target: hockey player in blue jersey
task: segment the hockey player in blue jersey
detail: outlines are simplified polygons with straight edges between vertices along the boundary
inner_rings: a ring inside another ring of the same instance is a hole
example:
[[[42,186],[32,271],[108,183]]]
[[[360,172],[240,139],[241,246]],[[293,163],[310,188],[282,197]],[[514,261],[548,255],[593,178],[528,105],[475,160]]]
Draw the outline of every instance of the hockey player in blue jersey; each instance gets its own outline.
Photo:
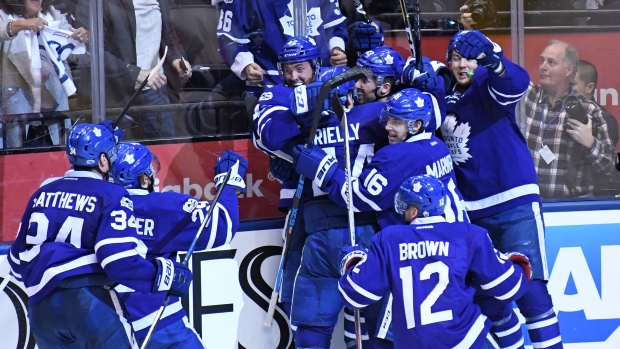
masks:
[[[358,80],[355,85],[356,93],[357,97],[356,104],[362,104],[377,101],[386,101],[396,90],[400,83],[400,79],[405,63],[405,61],[399,53],[388,46],[380,46],[365,52],[358,58],[356,66],[370,69],[374,76],[370,79],[363,78]]]
[[[156,171],[151,163],[159,163],[147,147],[136,143],[118,144],[118,155],[111,173],[113,180],[128,190],[134,204],[135,223],[140,240],[147,247],[146,258],[150,260],[161,257],[175,259],[178,252],[187,252],[206,215],[210,205],[207,201],[198,201],[189,195],[173,192],[153,192],[154,178]],[[210,222],[205,228],[195,247],[196,251],[214,248],[230,243],[239,226],[239,217],[237,192],[245,192],[244,174],[248,162],[241,156],[230,151],[226,151],[218,158],[215,168],[215,180],[217,187],[222,185],[223,177],[231,166],[233,172],[219,199]],[[170,300],[149,343],[149,348],[199,348],[204,347],[197,334],[188,322],[179,297],[173,296]],[[164,300],[166,294],[147,294],[136,292],[120,284],[116,289],[125,305],[138,342],[142,345],[156,314]]]
[[[220,54],[231,69],[240,79],[245,80],[252,86],[260,86],[264,89],[284,82],[275,65],[279,61],[278,56],[286,41],[294,36],[293,5],[293,0],[235,0],[222,2],[217,33]],[[315,40],[322,53],[320,57],[323,66],[333,65],[346,66],[346,57],[344,50],[348,36],[346,26],[346,19],[340,11],[338,1],[316,0],[307,0],[307,34]]]
[[[107,181],[111,167],[117,155],[114,135],[102,125],[80,124],[72,128],[68,136],[66,151],[74,170],[64,177],[39,188],[33,195],[23,216],[16,239],[10,248],[9,261],[13,276],[24,283],[28,297],[28,317],[37,345],[41,348],[130,348],[130,327],[122,316],[123,311],[112,287],[117,283],[122,283],[138,291],[145,293],[163,291],[180,297],[188,292],[192,276],[188,268],[165,257],[152,262],[143,258],[141,246],[133,222],[133,203],[125,189]]]
[[[446,58],[456,80],[447,97],[448,115],[441,128],[443,139],[451,150],[458,186],[465,200],[465,205],[472,222],[488,230],[495,247],[501,251],[517,251],[527,255],[532,265],[533,279],[528,292],[516,302],[526,321],[530,338],[536,348],[562,348],[560,332],[551,297],[546,287],[548,274],[545,250],[544,228],[537,177],[525,139],[520,131],[515,118],[515,106],[528,87],[529,77],[526,70],[504,58],[502,48],[478,31],[460,31],[452,38],[449,44]],[[493,332],[520,336],[518,318],[499,314],[492,316],[493,306],[482,305],[485,313],[496,322]]]
[[[346,304],[361,309],[376,301],[388,290],[393,294],[392,310],[395,348],[441,349],[446,348],[483,348],[491,323],[472,300],[475,289],[471,285],[472,281],[481,285],[484,292],[502,302],[510,302],[521,296],[527,289],[530,272],[529,262],[525,256],[519,253],[503,254],[494,249],[486,230],[472,224],[463,222],[448,223],[442,215],[447,203],[447,191],[442,182],[432,176],[424,175],[410,178],[403,182],[394,199],[394,208],[407,224],[389,226],[375,235],[368,251],[361,247],[343,249],[346,254],[341,262],[342,276],[339,281],[339,289],[343,300]]]

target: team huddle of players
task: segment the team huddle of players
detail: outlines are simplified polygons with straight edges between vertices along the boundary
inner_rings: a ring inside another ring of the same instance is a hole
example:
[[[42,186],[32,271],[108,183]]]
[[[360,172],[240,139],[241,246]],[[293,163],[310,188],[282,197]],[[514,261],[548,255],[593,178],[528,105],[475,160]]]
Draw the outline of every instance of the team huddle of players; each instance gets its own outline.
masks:
[[[363,309],[362,336],[365,348],[524,348],[520,322],[509,303],[516,300],[534,348],[562,348],[559,326],[545,282],[548,278],[539,192],[531,156],[515,120],[515,105],[527,89],[529,78],[524,69],[504,58],[502,49],[478,31],[459,31],[449,43],[445,64],[423,57],[420,70],[413,57],[405,61],[399,53],[383,44],[370,24],[359,24],[368,37],[357,37],[356,46],[361,53],[356,65],[371,70],[372,77],[350,82],[331,91],[347,109],[347,124],[343,124],[328,102],[317,100],[322,83],[348,68],[321,66],[327,56],[311,35],[286,39],[277,55],[278,80],[263,90],[253,115],[253,144],[271,157],[270,169],[282,183],[280,207],[285,211],[291,210],[301,174],[306,178],[284,266],[281,298],[295,333],[296,348],[328,348],[340,311],[345,307],[345,342],[349,348],[356,337],[351,309]],[[153,192],[157,161],[153,154],[141,144],[119,142],[120,132],[107,123],[77,125],[69,133],[66,154],[74,168],[63,177],[45,184],[31,197],[9,256],[12,275],[24,283],[29,296],[28,315],[36,341],[41,348],[126,348],[143,342],[166,295],[173,296],[150,340],[150,348],[197,348],[203,344],[188,324],[178,296],[186,295],[193,275],[184,264],[176,262],[177,253],[188,250],[210,205],[183,194]],[[237,194],[245,191],[244,176],[248,161],[228,150],[216,159],[214,180],[219,188],[228,172],[232,172],[196,249],[209,249],[231,242],[239,224]],[[314,142],[307,144],[315,109],[322,109]],[[357,246],[351,246],[348,207],[352,207]],[[130,323],[123,319],[123,303]]]

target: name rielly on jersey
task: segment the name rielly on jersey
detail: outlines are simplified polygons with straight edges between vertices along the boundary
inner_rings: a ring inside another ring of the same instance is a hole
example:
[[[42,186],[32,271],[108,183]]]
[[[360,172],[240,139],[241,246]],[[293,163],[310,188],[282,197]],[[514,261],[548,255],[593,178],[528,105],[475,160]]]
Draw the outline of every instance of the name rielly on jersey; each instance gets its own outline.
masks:
[[[344,142],[344,135],[341,134],[341,126],[329,126],[324,128],[318,129],[314,141],[314,145],[321,145],[338,144]],[[359,122],[354,124],[349,124],[350,132],[349,131],[350,140],[355,140],[359,139],[359,130],[360,126]]]
[[[401,262],[408,259],[421,259],[429,257],[440,256],[448,257],[449,251],[449,242],[445,241],[430,241],[425,240],[414,243],[403,243],[399,244],[400,258]]]
[[[41,192],[37,199],[34,200],[33,208],[41,207],[44,208],[60,208],[79,211],[83,211],[91,213],[95,210],[95,205],[97,201],[97,197],[73,193],[61,192]]]

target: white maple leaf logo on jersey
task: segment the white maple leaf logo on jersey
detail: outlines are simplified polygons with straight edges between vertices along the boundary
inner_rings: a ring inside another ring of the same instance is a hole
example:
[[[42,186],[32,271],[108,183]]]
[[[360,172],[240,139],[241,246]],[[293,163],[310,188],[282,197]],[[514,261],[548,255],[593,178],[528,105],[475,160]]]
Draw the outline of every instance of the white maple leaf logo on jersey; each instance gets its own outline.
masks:
[[[415,182],[417,183],[414,183],[413,187],[413,191],[415,192],[419,192],[421,190],[422,186],[420,182]]]
[[[465,163],[465,161],[471,158],[467,144],[469,140],[470,132],[471,128],[468,123],[457,124],[456,116],[453,114],[448,114],[444,122],[441,127],[444,141],[450,150],[453,161],[457,166],[461,163]]]
[[[318,28],[323,22],[321,15],[320,8],[318,7],[312,7],[307,12],[306,35],[315,36],[319,36]],[[294,19],[292,18],[293,10],[293,0],[291,0],[287,6],[288,10],[279,20],[283,29],[285,35],[290,36],[294,36]]]
[[[387,55],[386,55],[385,59],[385,63],[390,65],[393,64],[394,57],[393,57],[389,54]]]
[[[101,137],[101,130],[97,128],[93,128],[93,132],[97,137]]]

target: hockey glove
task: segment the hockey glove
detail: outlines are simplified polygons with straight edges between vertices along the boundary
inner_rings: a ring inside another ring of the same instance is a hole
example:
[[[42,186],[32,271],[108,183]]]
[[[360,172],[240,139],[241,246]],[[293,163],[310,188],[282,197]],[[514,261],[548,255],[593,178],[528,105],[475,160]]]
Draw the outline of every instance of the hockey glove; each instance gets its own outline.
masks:
[[[272,157],[269,161],[269,167],[270,171],[278,180],[283,182],[289,180],[293,179],[293,174],[294,176],[295,171],[294,167],[292,163],[286,160],[279,157]]]
[[[311,117],[317,106],[318,102],[318,96],[323,82],[315,82],[310,84],[296,87],[289,97],[291,102],[291,110],[299,124],[305,124],[306,118]],[[329,109],[329,102],[327,99],[321,102],[321,107],[325,110]]]
[[[231,186],[239,193],[246,193],[246,185],[243,179],[248,165],[248,162],[240,155],[230,150],[225,150],[221,156],[217,158],[216,164],[214,168],[215,175],[214,180],[216,187],[219,187],[223,182],[227,172],[232,167],[232,172],[227,184]]]
[[[340,271],[341,275],[346,274],[351,267],[356,266],[366,261],[367,255],[367,249],[360,245],[355,246],[344,246],[341,250],[341,256]],[[354,268],[353,272],[358,272],[358,270]]]
[[[455,45],[456,51],[463,57],[469,60],[472,59],[476,59],[479,65],[490,69],[495,70],[499,67],[503,56],[503,50],[499,45],[493,42],[477,30],[463,32],[462,39],[457,41]]]
[[[423,65],[422,71],[417,70],[415,66],[416,62],[415,58],[410,58],[406,66],[403,71],[402,78],[405,83],[413,87],[423,91],[436,86],[439,84],[439,81],[434,68],[431,64],[431,60],[426,57],[422,57]]]
[[[353,28],[352,37],[353,45],[355,49],[359,52],[365,52],[371,50],[384,44],[384,40],[383,29],[379,22],[373,19],[373,24],[369,24],[362,22],[357,23]]]
[[[312,146],[307,148],[301,145],[297,145],[293,150],[294,163],[296,172],[308,178],[312,178],[314,183],[319,187],[325,182],[329,180],[333,175],[338,167],[337,159],[334,156],[326,154],[321,148]]]
[[[525,275],[527,281],[530,281],[532,274],[531,267],[528,257],[518,252],[510,252],[505,254],[508,259],[509,260],[513,262],[515,264],[521,266]]]
[[[157,269],[157,273],[152,290],[153,293],[160,292],[167,292],[172,295],[182,297],[188,293],[190,285],[193,279],[192,273],[186,265],[159,256],[155,261]]]
[[[120,128],[118,126],[114,128],[113,127],[114,121],[110,120],[104,120],[97,123],[100,125],[106,128],[114,135],[115,139],[115,144],[116,142],[117,146],[122,139],[124,135],[124,131]]]

